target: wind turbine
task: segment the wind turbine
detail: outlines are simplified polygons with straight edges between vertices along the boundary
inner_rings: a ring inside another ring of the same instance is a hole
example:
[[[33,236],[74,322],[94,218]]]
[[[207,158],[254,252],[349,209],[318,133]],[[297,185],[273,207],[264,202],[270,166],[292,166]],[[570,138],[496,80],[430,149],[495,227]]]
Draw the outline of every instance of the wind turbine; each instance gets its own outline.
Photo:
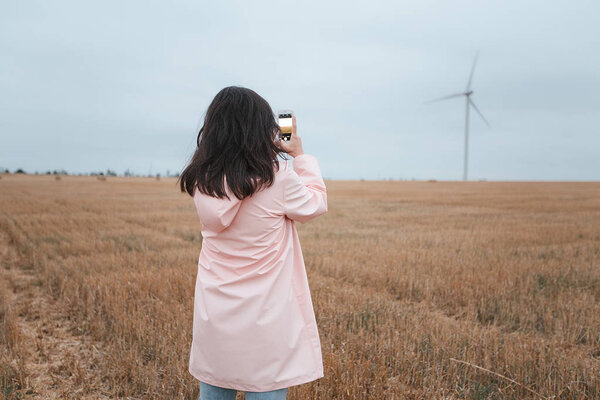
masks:
[[[464,152],[464,159],[463,180],[467,181],[468,161],[468,147],[469,125],[469,111],[471,106],[479,115],[487,125],[487,126],[491,128],[491,126],[477,107],[471,98],[474,91],[471,89],[471,85],[473,76],[479,53],[477,52],[474,60],[467,84],[466,88],[464,92],[450,95],[438,98],[425,102],[426,104],[457,97],[465,96],[466,109],[465,116],[465,129]]]

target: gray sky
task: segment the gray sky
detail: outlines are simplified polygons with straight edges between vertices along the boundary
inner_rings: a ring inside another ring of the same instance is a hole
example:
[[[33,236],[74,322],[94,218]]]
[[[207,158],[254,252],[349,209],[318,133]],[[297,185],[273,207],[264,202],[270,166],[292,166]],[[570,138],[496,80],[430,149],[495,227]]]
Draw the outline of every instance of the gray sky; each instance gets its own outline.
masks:
[[[215,94],[225,86],[238,85],[254,89],[270,103],[273,109],[294,108],[305,151],[318,157],[324,177],[336,179],[462,179],[465,105],[462,98],[424,105],[423,101],[464,90],[476,50],[481,50],[473,81],[473,100],[492,125],[491,130],[472,112],[469,152],[469,178],[496,180],[600,180],[600,1],[445,1],[293,2],[105,1],[101,2],[20,0],[0,5],[0,167],[31,172],[65,168],[70,173],[112,169],[120,173],[128,168],[138,173],[180,172],[194,151],[198,124]]]

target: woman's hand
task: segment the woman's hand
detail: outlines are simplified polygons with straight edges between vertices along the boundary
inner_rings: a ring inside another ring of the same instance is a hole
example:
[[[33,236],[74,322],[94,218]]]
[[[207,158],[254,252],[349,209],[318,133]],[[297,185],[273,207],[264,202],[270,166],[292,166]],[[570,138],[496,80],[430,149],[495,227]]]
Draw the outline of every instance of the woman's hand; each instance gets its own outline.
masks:
[[[275,142],[276,146],[294,158],[299,155],[304,154],[302,146],[301,138],[297,134],[297,130],[296,119],[295,114],[292,118],[292,131],[291,136],[289,141],[280,140]]]

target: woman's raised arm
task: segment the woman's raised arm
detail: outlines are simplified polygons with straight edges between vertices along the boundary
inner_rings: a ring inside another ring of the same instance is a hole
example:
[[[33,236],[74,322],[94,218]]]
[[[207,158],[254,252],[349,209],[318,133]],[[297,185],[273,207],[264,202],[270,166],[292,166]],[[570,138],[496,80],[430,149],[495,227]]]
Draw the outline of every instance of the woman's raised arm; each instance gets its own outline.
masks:
[[[284,199],[285,215],[291,219],[303,223],[327,212],[328,208],[326,187],[316,157],[308,154],[303,154],[294,158],[293,165],[293,170],[288,170],[285,177],[284,192]]]

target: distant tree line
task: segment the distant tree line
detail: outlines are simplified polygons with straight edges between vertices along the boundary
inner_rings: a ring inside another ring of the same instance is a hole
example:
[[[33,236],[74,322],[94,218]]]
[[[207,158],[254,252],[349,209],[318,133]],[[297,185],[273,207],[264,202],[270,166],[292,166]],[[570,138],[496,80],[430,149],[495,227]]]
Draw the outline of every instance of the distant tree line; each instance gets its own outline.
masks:
[[[162,176],[169,177],[177,177],[180,175],[176,173],[171,173],[169,169],[166,172],[164,176],[159,173],[153,174],[137,174],[129,169],[125,170],[122,174],[119,174],[113,170],[109,169],[105,171],[95,171],[87,173],[73,173],[71,174],[67,171],[63,169],[58,170],[47,170],[44,174],[37,171],[33,172],[33,174],[38,175],[61,175],[84,176],[108,176],[139,177],[154,177],[158,179]],[[14,170],[13,174],[28,174],[23,168],[19,168]],[[0,173],[11,174],[11,172],[8,168],[0,169]]]

